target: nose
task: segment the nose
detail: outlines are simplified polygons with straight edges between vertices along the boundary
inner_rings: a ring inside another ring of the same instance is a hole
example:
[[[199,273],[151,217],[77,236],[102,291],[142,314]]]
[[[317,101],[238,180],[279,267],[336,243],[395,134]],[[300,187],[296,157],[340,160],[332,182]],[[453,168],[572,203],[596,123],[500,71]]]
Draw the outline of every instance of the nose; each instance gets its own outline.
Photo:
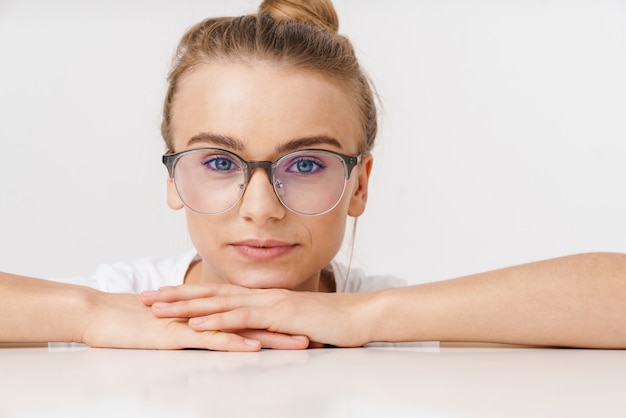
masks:
[[[285,215],[287,209],[282,204],[279,200],[272,185],[268,172],[264,169],[253,169],[250,175],[249,181],[242,197],[239,209],[240,216],[244,218],[252,221],[259,225],[262,225],[269,221],[282,219]]]

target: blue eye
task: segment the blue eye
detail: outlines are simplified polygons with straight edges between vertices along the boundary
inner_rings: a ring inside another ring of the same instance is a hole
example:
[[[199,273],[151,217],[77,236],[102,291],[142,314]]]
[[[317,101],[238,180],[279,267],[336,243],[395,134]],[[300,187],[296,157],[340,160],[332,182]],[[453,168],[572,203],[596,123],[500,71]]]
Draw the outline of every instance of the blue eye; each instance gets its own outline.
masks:
[[[311,172],[315,167],[314,163],[312,161],[306,160],[301,160],[296,163],[296,167],[299,172]]]
[[[308,174],[315,173],[325,168],[325,164],[321,161],[319,159],[313,158],[307,156],[303,156],[298,158],[294,161],[288,166],[286,171],[295,173],[300,174]]]
[[[232,165],[232,161],[228,160],[224,158],[218,158],[214,159],[214,165],[217,170],[227,170],[231,169]]]
[[[206,167],[211,170],[218,172],[226,172],[240,169],[231,159],[223,156],[212,156],[202,161],[202,165]]]

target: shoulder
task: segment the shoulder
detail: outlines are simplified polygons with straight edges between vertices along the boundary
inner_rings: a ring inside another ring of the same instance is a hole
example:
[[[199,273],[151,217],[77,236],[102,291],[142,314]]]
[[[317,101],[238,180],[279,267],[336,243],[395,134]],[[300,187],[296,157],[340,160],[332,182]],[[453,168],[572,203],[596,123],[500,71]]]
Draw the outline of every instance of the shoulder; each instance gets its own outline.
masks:
[[[82,281],[84,285],[108,292],[123,293],[138,293],[145,290],[157,289],[162,286],[182,284],[191,263],[198,257],[196,249],[194,249],[178,255],[169,257],[155,257],[139,259],[133,262],[123,263],[102,264],[98,266],[94,274]]]
[[[364,270],[358,267],[349,267],[336,261],[332,261],[331,266],[333,270],[335,278],[337,292],[348,293],[362,293],[374,291],[392,287],[400,287],[408,285],[405,280],[393,275],[367,275]]]

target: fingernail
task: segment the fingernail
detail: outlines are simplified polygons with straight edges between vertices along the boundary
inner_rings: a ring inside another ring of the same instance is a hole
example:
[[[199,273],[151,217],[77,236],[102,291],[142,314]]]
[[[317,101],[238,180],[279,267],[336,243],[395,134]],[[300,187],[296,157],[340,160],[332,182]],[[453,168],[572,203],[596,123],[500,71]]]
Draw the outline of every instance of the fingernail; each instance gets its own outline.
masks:
[[[203,318],[197,317],[193,317],[195,318],[190,318],[188,322],[190,326],[195,326],[199,325],[203,323]]]
[[[152,304],[152,307],[155,308],[159,309],[166,308],[169,304],[165,302],[156,302]]]
[[[249,346],[257,348],[258,346],[259,348],[260,342],[256,340],[247,339],[244,339],[244,343]]]
[[[155,296],[158,292],[154,290],[149,290],[141,292],[142,295],[146,297],[150,297]]]

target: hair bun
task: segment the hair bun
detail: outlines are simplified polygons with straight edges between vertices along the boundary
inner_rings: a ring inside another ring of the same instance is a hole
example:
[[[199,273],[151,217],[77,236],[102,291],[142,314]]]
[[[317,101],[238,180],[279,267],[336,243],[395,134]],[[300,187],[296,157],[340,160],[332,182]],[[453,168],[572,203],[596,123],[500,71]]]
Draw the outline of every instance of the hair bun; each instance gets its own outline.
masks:
[[[258,9],[268,14],[274,19],[278,21],[299,21],[315,25],[331,33],[338,33],[339,21],[335,10],[330,0],[264,0]]]

